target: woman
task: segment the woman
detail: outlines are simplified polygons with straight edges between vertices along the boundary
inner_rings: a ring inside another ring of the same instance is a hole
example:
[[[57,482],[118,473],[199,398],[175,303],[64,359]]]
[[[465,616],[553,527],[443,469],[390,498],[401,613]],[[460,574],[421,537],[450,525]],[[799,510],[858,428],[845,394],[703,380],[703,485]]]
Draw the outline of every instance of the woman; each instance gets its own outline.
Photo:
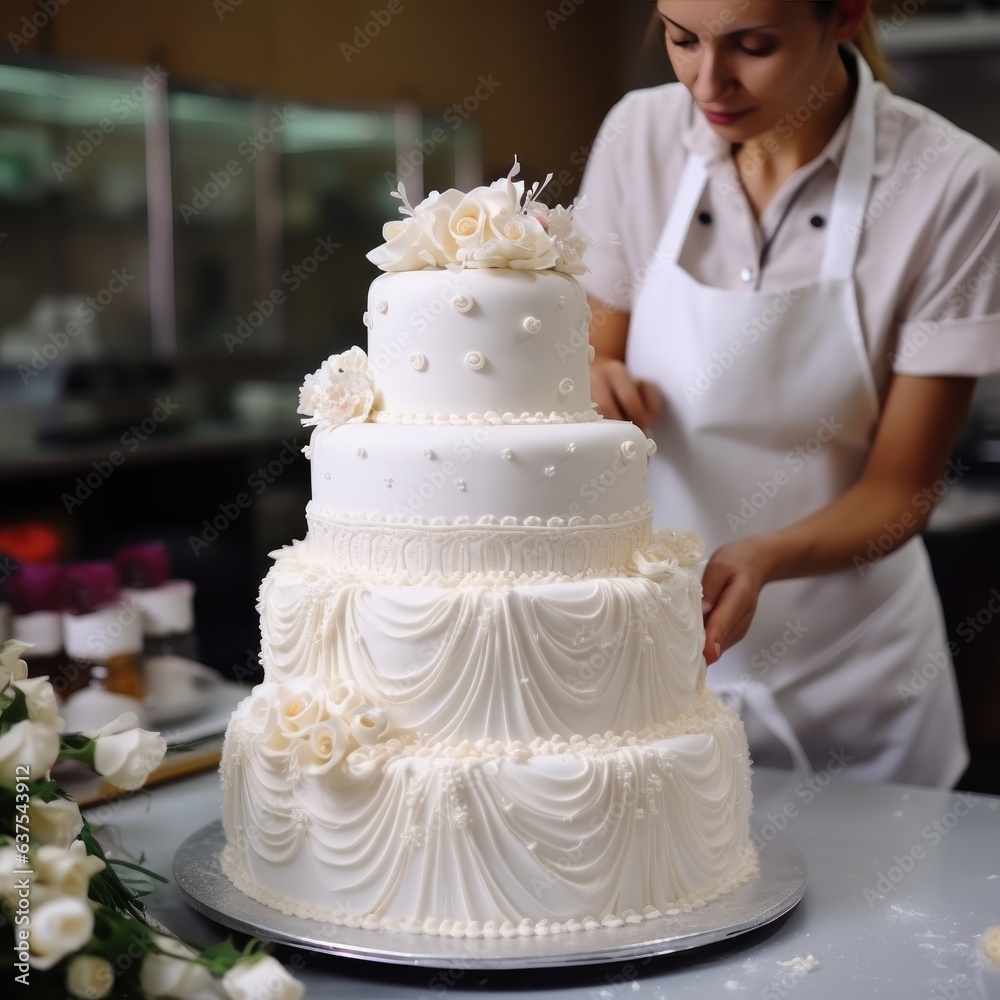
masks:
[[[649,474],[658,525],[698,529],[712,553],[703,576],[708,680],[741,708],[756,763],[839,770],[862,779],[951,786],[968,764],[960,708],[939,604],[920,533],[936,498],[963,472],[948,461],[968,410],[976,376],[1000,369],[1000,282],[994,276],[1000,244],[1000,156],[979,141],[874,81],[869,63],[878,64],[869,0],[659,0],[656,8],[679,83],[629,94],[610,112],[585,173],[580,228],[601,245],[584,279],[594,312],[593,396],[604,416],[636,421],[660,445]],[[932,679],[917,692],[912,677]]]

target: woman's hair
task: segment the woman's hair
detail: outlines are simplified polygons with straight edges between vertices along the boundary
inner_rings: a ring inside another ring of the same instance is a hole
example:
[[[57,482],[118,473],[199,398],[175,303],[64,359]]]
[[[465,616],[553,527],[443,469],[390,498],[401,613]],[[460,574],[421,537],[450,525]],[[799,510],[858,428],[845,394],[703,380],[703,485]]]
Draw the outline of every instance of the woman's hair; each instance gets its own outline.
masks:
[[[891,67],[884,53],[880,42],[874,13],[870,8],[853,42],[870,67],[875,79],[887,85],[891,85],[893,74]],[[814,0],[821,21],[834,15],[839,0]]]

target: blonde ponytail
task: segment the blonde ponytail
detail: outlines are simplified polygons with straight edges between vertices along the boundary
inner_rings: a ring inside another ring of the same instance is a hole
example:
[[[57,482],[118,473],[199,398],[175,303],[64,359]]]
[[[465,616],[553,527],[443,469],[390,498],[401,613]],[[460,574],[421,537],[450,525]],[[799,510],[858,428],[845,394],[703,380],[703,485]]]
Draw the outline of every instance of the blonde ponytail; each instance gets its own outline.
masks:
[[[874,12],[870,10],[853,41],[855,45],[870,67],[875,79],[890,87],[894,77],[894,73],[882,48]]]

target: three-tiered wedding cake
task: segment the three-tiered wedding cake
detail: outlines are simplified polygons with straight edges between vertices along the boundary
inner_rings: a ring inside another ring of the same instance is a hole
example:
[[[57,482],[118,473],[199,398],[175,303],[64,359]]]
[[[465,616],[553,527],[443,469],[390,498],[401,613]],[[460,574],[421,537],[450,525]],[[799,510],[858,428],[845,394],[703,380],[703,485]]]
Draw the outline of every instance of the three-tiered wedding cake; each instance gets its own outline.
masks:
[[[223,759],[226,874],[244,893],[283,912],[353,926],[464,936],[503,936],[599,928],[701,905],[752,876],[757,862],[749,840],[749,759],[741,721],[705,689],[700,586],[690,567],[700,558],[700,542],[690,534],[652,533],[645,477],[651,443],[632,423],[599,419],[589,399],[588,306],[578,281],[582,242],[572,234],[571,212],[540,206],[512,175],[486,188],[434,194],[385,228],[386,243],[368,256],[386,272],[371,284],[366,322],[369,348],[332,357],[303,385],[300,409],[313,427],[308,537],[278,552],[260,594],[265,679],[233,714]]]

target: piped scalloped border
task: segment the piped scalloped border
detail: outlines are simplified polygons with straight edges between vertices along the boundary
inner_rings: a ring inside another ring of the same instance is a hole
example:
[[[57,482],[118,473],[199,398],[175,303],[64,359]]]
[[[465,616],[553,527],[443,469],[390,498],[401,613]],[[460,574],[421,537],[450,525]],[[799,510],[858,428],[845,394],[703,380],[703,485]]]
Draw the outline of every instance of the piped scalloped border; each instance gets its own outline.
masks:
[[[484,413],[456,414],[425,414],[383,410],[372,410],[368,417],[369,422],[391,424],[428,426],[483,425],[520,425],[587,423],[603,419],[595,409],[591,408],[581,412],[573,413],[553,411],[547,414],[543,412],[518,414],[507,412],[488,411]]]

